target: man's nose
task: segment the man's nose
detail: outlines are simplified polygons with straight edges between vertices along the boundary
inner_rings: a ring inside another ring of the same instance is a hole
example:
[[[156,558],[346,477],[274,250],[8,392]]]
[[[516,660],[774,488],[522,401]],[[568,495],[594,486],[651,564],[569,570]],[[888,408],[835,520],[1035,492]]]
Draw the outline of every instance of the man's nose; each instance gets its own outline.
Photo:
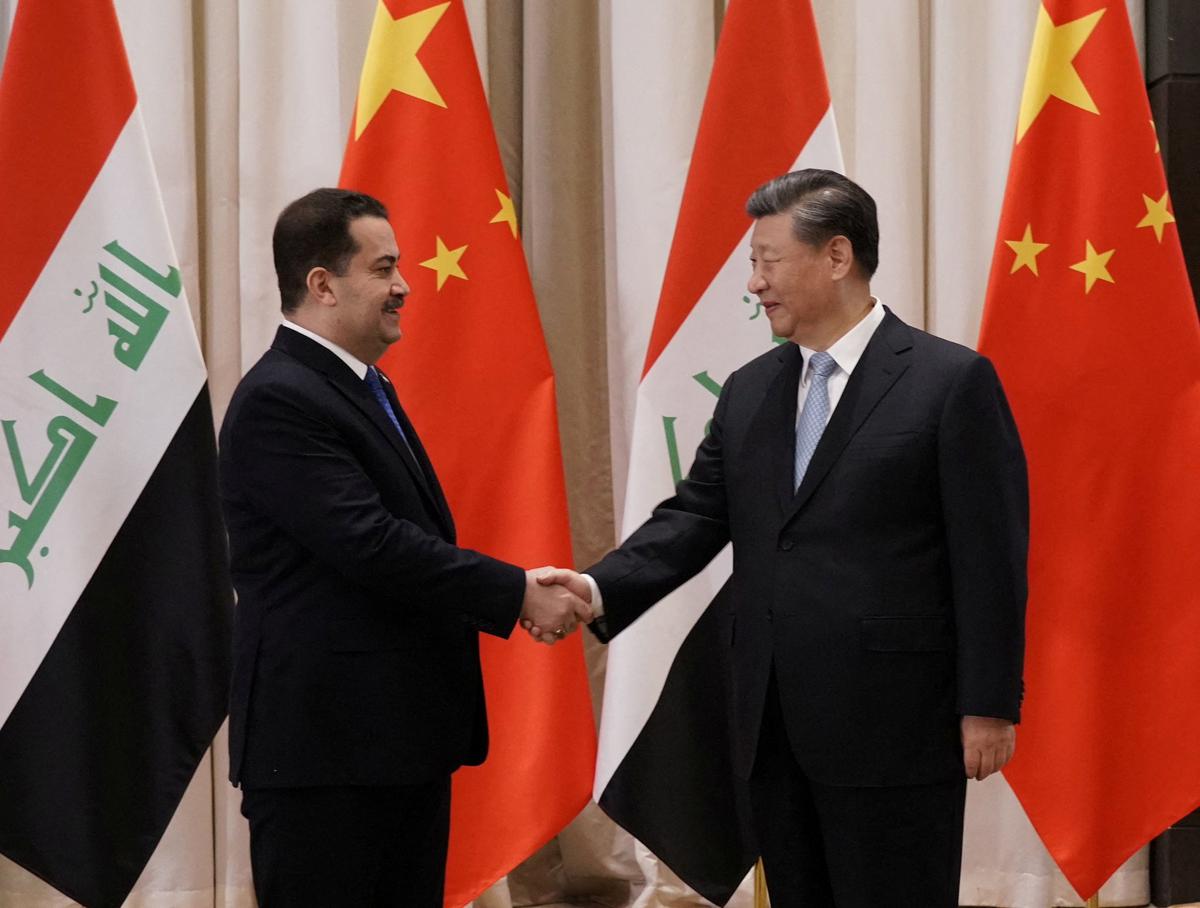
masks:
[[[398,270],[395,276],[395,280],[393,286],[393,294],[407,296],[410,292],[410,287]]]
[[[758,294],[768,285],[757,266],[752,271],[747,283],[747,289],[752,293]]]

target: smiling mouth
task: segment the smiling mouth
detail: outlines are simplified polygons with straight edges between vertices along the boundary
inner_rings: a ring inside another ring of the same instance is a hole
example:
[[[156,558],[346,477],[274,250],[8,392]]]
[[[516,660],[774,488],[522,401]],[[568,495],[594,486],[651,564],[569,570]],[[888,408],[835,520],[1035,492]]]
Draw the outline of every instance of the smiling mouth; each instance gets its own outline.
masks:
[[[404,298],[402,297],[397,299],[391,300],[384,306],[383,310],[385,314],[397,314],[404,304]]]

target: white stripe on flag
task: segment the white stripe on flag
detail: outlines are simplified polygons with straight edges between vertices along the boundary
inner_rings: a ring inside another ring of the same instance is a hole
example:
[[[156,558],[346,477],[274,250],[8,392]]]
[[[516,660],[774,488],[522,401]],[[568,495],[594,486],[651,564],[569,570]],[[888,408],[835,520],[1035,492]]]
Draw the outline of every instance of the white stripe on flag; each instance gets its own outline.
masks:
[[[139,110],[136,106],[101,170],[0,344],[0,418],[3,422],[0,477],[0,504],[7,513],[0,535],[0,640],[21,640],[21,646],[7,647],[0,668],[0,727],[5,722],[129,512],[204,383],[205,370],[183,287],[170,279],[179,275]]]
[[[622,532],[623,539],[640,526],[659,502],[673,494],[671,438],[675,441],[679,468],[685,475],[716,403],[716,392],[731,372],[772,346],[770,325],[746,286],[750,274],[748,230],[639,386],[634,421],[632,448]],[[598,800],[657,703],[676,653],[695,623],[729,576],[732,564],[728,546],[707,569],[663,600],[614,640],[609,647],[594,794]],[[813,132],[791,169],[814,167],[843,170],[834,115],[831,107]],[[669,430],[663,421],[674,419]]]

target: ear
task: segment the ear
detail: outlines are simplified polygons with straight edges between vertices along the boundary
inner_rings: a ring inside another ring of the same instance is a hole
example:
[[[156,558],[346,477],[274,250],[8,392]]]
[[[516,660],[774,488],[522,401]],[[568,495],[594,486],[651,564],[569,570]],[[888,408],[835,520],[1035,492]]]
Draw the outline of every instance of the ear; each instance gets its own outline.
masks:
[[[336,298],[330,286],[330,279],[333,275],[329,270],[321,266],[316,266],[309,271],[306,277],[306,284],[309,296],[320,305],[327,306],[332,306],[336,304]]]
[[[854,254],[852,245],[848,238],[840,234],[831,238],[827,244],[827,252],[831,268],[831,277],[835,280],[844,279],[850,272],[854,264]]]

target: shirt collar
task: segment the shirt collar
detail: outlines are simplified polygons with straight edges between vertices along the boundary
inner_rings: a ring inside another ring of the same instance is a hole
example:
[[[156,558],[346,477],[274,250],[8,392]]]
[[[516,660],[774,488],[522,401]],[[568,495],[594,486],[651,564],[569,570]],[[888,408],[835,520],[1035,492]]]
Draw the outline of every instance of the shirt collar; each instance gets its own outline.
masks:
[[[340,359],[357,375],[360,380],[365,380],[368,369],[368,365],[364,363],[342,348],[326,338],[284,318],[282,325],[300,334],[305,336],[324,347],[334,354]]]
[[[826,351],[842,371],[848,375],[852,373],[874,333],[885,317],[884,307],[875,297],[871,297],[872,306],[860,321],[829,347]],[[801,349],[805,366],[802,379],[806,384],[810,373],[809,363],[815,351],[799,345]]]

